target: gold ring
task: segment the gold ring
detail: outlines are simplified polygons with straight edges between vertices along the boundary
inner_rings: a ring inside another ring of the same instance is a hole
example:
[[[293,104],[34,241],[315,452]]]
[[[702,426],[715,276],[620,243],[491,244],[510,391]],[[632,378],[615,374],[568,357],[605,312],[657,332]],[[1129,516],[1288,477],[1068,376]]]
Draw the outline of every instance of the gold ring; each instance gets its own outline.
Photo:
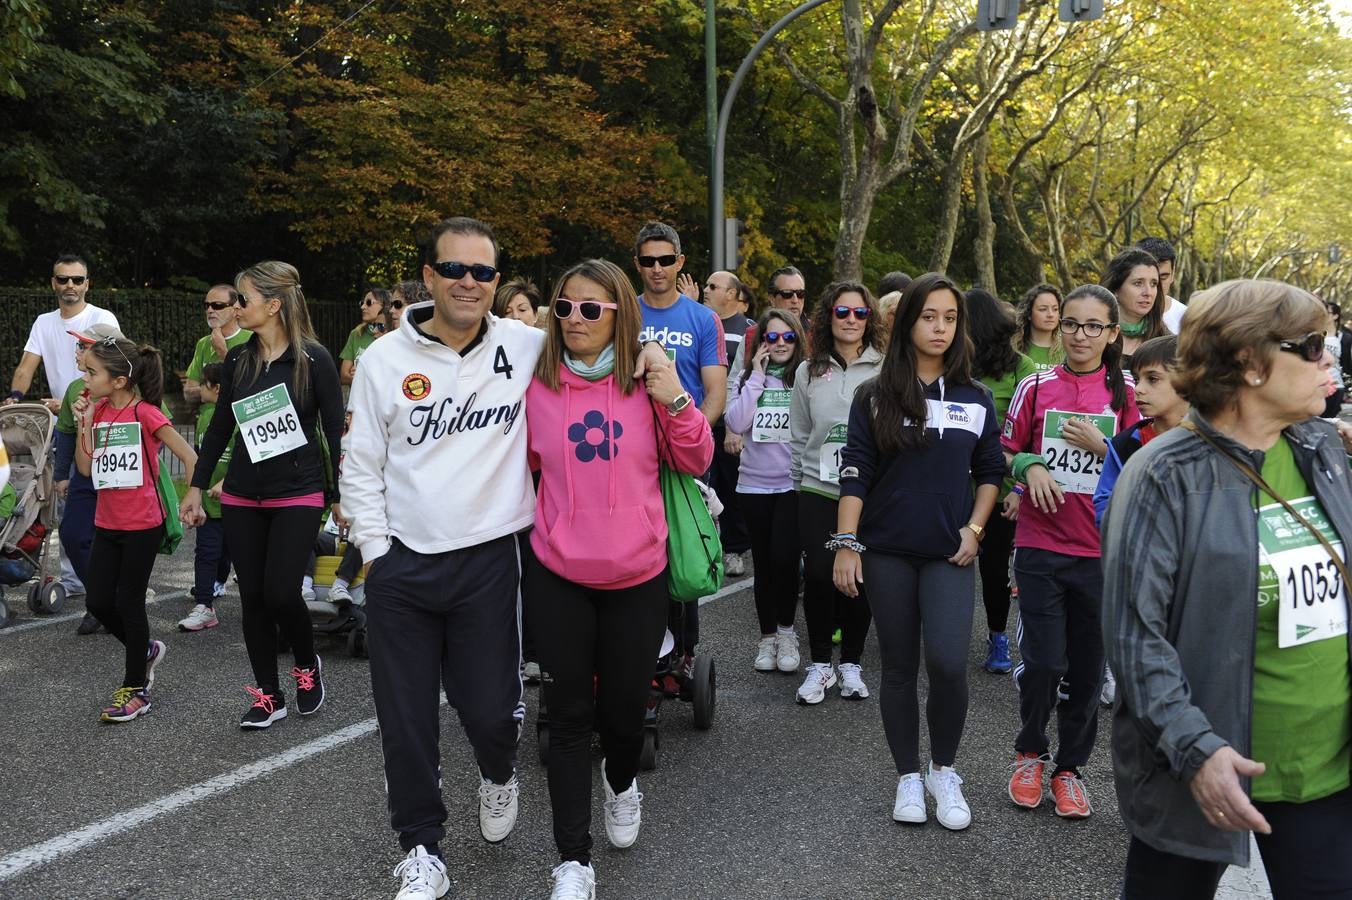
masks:
[[[1225,813],[1219,809],[1215,811],[1215,816],[1219,818],[1225,818]]]

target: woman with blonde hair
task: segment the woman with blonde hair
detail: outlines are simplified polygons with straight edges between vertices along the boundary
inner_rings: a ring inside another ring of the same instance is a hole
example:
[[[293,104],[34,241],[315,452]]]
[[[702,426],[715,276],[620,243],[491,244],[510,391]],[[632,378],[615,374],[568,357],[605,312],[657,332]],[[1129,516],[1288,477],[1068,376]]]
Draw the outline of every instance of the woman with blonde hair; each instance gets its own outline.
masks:
[[[267,260],[237,275],[241,326],[254,332],[249,341],[231,350],[224,361],[217,410],[202,442],[200,460],[180,509],[185,523],[196,525],[205,520],[201,492],[209,487],[212,472],[236,429],[238,436],[220,495],[226,544],[238,576],[245,642],[257,686],[246,687],[253,701],[240,721],[241,728],[263,729],[287,715],[286,700],[279,683],[276,659],[279,630],[294,652],[297,709],[303,716],[316,712],[324,701],[321,661],[314,651],[310,619],[300,591],[305,568],[325,507],[331,505],[338,522],[338,452],[344,421],[343,393],[332,357],[315,336],[296,268],[286,263]]]

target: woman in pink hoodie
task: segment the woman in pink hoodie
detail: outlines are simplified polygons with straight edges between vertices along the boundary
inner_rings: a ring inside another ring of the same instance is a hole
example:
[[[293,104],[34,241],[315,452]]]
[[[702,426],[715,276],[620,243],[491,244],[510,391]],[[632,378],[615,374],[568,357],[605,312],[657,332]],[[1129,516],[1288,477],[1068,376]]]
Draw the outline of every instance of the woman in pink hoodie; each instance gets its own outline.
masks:
[[[681,386],[674,364],[649,368],[643,384],[632,377],[639,348],[641,309],[625,272],[605,260],[587,260],[567,270],[555,285],[546,344],[526,400],[530,465],[540,472],[536,520],[531,542],[534,553],[522,586],[528,615],[537,634],[549,637],[537,646],[545,697],[551,712],[551,748],[548,778],[560,864],[553,872],[555,896],[591,896],[596,880],[590,862],[590,736],[595,728],[602,742],[606,832],[613,847],[629,847],[639,835],[641,797],[636,782],[645,704],[666,625],[667,592],[666,518],[658,481],[659,460],[684,473],[699,474],[708,469],[714,448],[708,422]]]

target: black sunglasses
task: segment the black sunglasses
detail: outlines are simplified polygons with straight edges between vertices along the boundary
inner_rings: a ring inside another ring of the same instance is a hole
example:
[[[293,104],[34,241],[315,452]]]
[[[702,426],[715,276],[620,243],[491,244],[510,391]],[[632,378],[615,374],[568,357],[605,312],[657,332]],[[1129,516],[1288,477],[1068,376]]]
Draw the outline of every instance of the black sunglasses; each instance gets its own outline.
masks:
[[[1302,338],[1278,340],[1278,346],[1280,350],[1297,354],[1307,362],[1320,362],[1325,351],[1323,334],[1316,332],[1312,332]]]
[[[204,307],[216,311],[221,311],[226,309],[232,305],[229,301],[204,301]]]
[[[765,342],[771,344],[776,343],[782,340],[783,343],[791,345],[796,343],[797,337],[796,333],[792,331],[776,332],[765,332],[764,338]]]
[[[461,280],[467,272],[471,274],[474,280],[481,283],[491,282],[497,275],[499,270],[495,267],[483,264],[469,265],[453,261],[433,263],[430,267],[442,277],[451,280]]]
[[[641,256],[637,257],[639,266],[643,268],[650,268],[660,264],[663,268],[674,266],[679,256],[672,254],[657,256]]]
[[[559,319],[564,320],[570,318],[576,306],[584,320],[591,321],[597,321],[601,318],[603,309],[618,309],[618,304],[598,301],[575,301],[564,298],[559,298],[554,301],[553,308],[555,316]]]
[[[799,299],[804,299],[806,295],[806,291],[802,289],[782,289],[774,291],[775,296],[785,299],[792,297]]]
[[[855,318],[862,321],[867,319],[872,311],[867,307],[859,307],[837,306],[834,309],[834,314],[837,319],[844,320],[853,313]]]
[[[400,299],[394,299],[389,304],[391,308],[396,309],[402,309],[404,306],[404,301]]]
[[[53,276],[55,281],[61,285],[72,283],[75,285],[83,285],[87,279],[87,276]]]

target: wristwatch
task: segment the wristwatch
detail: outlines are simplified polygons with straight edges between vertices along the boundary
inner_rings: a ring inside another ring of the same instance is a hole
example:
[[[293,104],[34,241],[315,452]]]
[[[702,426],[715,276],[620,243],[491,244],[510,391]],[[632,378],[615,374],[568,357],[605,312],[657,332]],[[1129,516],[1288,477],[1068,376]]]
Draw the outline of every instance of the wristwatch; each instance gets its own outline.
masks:
[[[666,406],[668,413],[673,416],[679,413],[693,402],[691,395],[687,392],[683,392],[676,399]]]
[[[969,522],[964,527],[971,531],[978,540],[979,541],[983,539],[984,535],[985,527],[974,523]]]

